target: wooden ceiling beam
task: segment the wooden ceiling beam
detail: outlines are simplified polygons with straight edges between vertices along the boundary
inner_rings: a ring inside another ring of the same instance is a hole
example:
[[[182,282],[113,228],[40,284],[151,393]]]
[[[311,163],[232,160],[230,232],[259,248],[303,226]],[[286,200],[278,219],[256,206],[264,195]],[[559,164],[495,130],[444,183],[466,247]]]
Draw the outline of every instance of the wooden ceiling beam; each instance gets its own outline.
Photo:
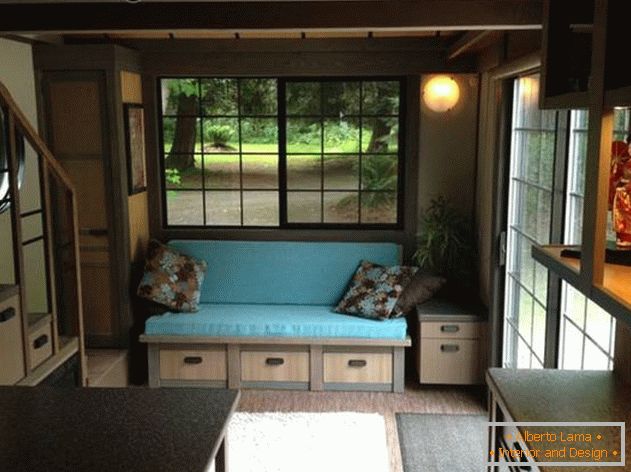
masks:
[[[149,30],[162,30],[168,32],[191,29],[222,30],[290,30],[302,32],[317,29],[368,29],[445,30],[540,29],[542,22],[542,0],[393,0],[389,1],[371,0],[346,1],[335,0],[331,1],[260,1],[238,2],[195,2],[41,3],[0,3],[0,32],[51,32],[60,33],[97,31],[105,32]]]
[[[452,44],[447,53],[448,60],[452,60],[471,51],[492,39],[494,36],[498,35],[498,30],[485,30],[483,31],[470,31],[465,33]]]

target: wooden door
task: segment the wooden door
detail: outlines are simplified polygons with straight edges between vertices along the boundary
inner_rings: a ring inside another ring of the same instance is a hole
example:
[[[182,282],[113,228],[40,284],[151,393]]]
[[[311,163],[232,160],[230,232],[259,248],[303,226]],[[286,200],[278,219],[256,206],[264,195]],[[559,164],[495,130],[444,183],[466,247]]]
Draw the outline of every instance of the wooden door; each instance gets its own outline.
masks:
[[[113,270],[111,245],[112,211],[111,189],[109,146],[107,141],[109,132],[105,86],[105,73],[97,71],[79,72],[45,72],[42,80],[45,99],[44,114],[46,118],[47,136],[52,151],[70,175],[76,188],[80,234],[80,254],[82,282],[83,309],[85,324],[86,344],[91,347],[115,345],[118,333],[118,317],[115,312],[114,291],[116,280]],[[60,274],[73,269],[64,261],[68,238],[59,233],[56,238],[57,259],[61,261]],[[73,302],[62,296],[61,304]]]

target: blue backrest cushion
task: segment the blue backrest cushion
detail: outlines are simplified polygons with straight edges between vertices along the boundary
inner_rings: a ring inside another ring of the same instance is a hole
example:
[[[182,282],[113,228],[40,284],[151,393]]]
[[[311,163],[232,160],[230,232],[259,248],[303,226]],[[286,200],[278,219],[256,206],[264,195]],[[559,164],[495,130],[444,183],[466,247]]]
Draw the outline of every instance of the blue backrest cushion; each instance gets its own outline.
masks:
[[[201,303],[295,304],[320,305],[335,305],[346,291],[349,281],[362,260],[367,260],[383,265],[395,265],[400,263],[400,247],[393,243],[319,242],[273,242],[194,240],[173,240],[168,243],[182,253],[207,261],[208,267],[200,299]]]

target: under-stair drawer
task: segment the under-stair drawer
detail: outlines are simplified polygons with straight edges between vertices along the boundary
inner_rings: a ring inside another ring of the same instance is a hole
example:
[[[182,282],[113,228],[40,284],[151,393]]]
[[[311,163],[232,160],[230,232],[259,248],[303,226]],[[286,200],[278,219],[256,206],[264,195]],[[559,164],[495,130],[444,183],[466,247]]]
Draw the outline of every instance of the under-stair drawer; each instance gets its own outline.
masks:
[[[0,385],[13,385],[25,376],[25,371],[22,330],[22,321],[18,294],[10,297],[5,300],[0,302]]]
[[[160,378],[166,380],[218,380],[225,381],[227,378],[227,357],[225,349],[219,348],[214,349],[177,350],[163,349],[160,350]]]
[[[245,382],[309,382],[309,353],[300,351],[241,351],[241,380]]]
[[[325,384],[330,383],[345,383],[388,384],[392,383],[393,377],[393,362],[392,353],[386,352],[378,353],[372,352],[325,352],[323,356],[324,367],[323,368],[323,379]]]
[[[44,325],[29,333],[28,340],[29,338],[30,360],[31,368],[34,369],[47,359],[52,356],[53,352],[52,339],[52,329],[50,323],[45,323]]]

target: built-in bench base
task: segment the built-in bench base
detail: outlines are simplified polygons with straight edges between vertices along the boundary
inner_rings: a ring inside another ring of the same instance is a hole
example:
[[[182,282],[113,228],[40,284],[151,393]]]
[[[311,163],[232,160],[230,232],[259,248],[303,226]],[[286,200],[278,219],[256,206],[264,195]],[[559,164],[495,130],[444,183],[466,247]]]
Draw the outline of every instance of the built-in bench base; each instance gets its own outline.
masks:
[[[200,386],[219,388],[256,388],[319,390],[348,390],[404,392],[404,348],[411,344],[409,337],[404,340],[344,338],[291,338],[243,337],[233,338],[142,335],[140,340],[148,344],[149,387]]]

